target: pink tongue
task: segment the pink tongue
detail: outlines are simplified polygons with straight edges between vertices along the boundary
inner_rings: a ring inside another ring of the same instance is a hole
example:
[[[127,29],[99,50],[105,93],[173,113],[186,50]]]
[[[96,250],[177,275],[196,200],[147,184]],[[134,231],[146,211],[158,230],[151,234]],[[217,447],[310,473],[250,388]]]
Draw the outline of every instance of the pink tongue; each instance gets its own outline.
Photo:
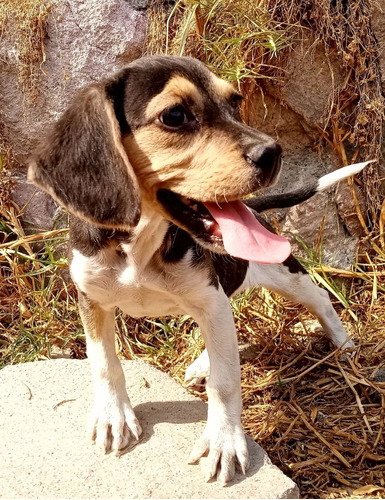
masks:
[[[210,202],[204,204],[218,224],[221,230],[224,246],[227,252],[232,256],[261,263],[281,263],[288,258],[291,252],[290,242],[283,237],[270,232],[257,220],[246,206],[240,201],[219,204]]]

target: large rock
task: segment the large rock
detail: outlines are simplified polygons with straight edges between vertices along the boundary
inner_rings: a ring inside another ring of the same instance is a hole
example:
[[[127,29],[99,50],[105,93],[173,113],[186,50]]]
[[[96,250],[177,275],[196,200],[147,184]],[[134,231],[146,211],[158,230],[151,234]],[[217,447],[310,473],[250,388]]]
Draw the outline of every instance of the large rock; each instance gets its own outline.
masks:
[[[57,119],[67,106],[70,100],[79,89],[87,84],[109,75],[141,55],[145,38],[147,23],[146,13],[142,9],[137,10],[126,0],[104,0],[100,2],[93,0],[60,0],[52,3],[52,7],[46,23],[46,36],[44,40],[44,49],[47,59],[42,65],[39,74],[37,99],[34,103],[21,91],[18,81],[20,65],[20,55],[17,48],[16,29],[12,29],[12,17],[8,22],[0,49],[0,117],[4,124],[4,139],[12,145],[19,159],[26,161],[36,141],[41,137],[49,123]]]
[[[268,193],[282,193],[297,188],[312,178],[318,178],[342,166],[341,161],[330,147],[325,147],[322,153],[314,150],[313,146],[315,139],[320,137],[317,126],[322,127],[329,113],[331,98],[344,80],[345,75],[339,64],[337,56],[334,52],[325,53],[324,47],[309,40],[304,40],[297,45],[287,65],[284,83],[279,87],[267,82],[264,86],[264,94],[255,96],[256,115],[251,118],[251,123],[277,139],[283,147],[283,166],[278,183]],[[349,190],[340,188],[337,204],[334,189],[327,193],[322,193],[302,204],[290,209],[276,211],[275,216],[283,233],[291,238],[294,254],[307,257],[304,245],[313,252],[322,240],[322,261],[327,264],[344,268],[348,267],[355,258],[356,245],[360,236],[358,220]],[[299,238],[305,244],[299,243]],[[349,205],[348,216],[346,209]]]
[[[12,196],[13,201],[17,204],[21,211],[24,229],[28,233],[48,231],[59,225],[59,221],[63,215],[63,210],[55,202],[51,197],[44,192],[38,189],[33,185],[26,182],[25,175],[20,174],[15,186]]]
[[[143,429],[141,442],[120,458],[110,454],[106,456],[98,446],[92,446],[85,433],[87,416],[92,404],[92,387],[88,360],[55,360],[6,367],[0,373],[0,439],[1,445],[0,498],[236,498],[298,498],[299,493],[296,485],[273,465],[264,451],[249,437],[248,442],[251,458],[251,467],[246,476],[238,474],[233,482],[224,488],[216,482],[205,483],[201,465],[187,465],[188,455],[195,440],[203,430],[207,409],[206,404],[191,395],[167,375],[140,361],[123,361],[129,394]]]
[[[347,73],[343,71],[336,52],[329,49],[327,51],[322,43],[316,43],[306,39],[297,45],[293,52],[287,68],[287,74],[283,88],[283,93],[288,106],[302,117],[307,125],[313,128],[323,125],[327,118],[329,113],[333,95],[343,83]]]
[[[56,120],[66,108],[73,97],[79,89],[92,82],[111,74],[142,54],[147,27],[146,0],[104,0],[100,2],[93,0],[59,0],[53,3],[45,25],[44,51],[46,56],[46,61],[34,70],[38,78],[36,100],[32,100],[28,94],[22,90],[19,80],[20,66],[23,62],[18,48],[17,35],[18,31],[12,24],[15,19],[11,16],[3,28],[2,42],[0,46],[0,121],[3,125],[2,130],[3,139],[12,146],[13,151],[20,162],[26,164],[37,141],[41,139],[50,123]],[[24,227],[28,232],[52,229],[57,223],[58,207],[46,193],[26,184],[25,173],[21,170],[13,198],[21,208],[26,206]]]

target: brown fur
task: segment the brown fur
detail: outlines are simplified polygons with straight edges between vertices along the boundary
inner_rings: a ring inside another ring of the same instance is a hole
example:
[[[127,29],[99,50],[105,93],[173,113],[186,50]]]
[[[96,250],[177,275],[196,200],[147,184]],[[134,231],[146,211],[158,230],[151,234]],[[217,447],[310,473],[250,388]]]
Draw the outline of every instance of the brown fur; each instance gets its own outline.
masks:
[[[169,81],[162,92],[151,99],[146,107],[145,114],[145,118],[150,121],[156,120],[162,110],[180,103],[192,101],[199,103],[200,106],[203,107],[203,101],[202,96],[197,87],[189,80],[181,76],[174,76]]]
[[[106,317],[105,313],[98,304],[92,301],[83,293],[79,293],[78,300],[79,306],[79,310],[84,329],[87,333],[93,340],[100,341],[103,336],[103,329]]]
[[[197,321],[209,353],[205,365],[198,360],[186,374],[190,378],[210,375],[207,380],[208,418],[204,432],[195,444],[189,459],[192,463],[207,455],[206,481],[215,476],[224,484],[233,478],[236,460],[244,473],[249,463],[247,445],[241,426],[241,406],[240,371],[236,332],[228,296],[254,285],[268,286],[292,299],[298,298],[318,315],[325,328],[339,345],[347,341],[347,336],[327,297],[312,284],[299,265],[290,260],[285,264],[268,266],[219,254],[225,252],[218,226],[202,202],[236,201],[259,187],[269,185],[277,175],[281,150],[272,139],[242,123],[237,103],[240,97],[229,84],[218,79],[201,62],[188,58],[166,57],[149,57],[133,63],[116,75],[82,91],[52,129],[50,135],[38,150],[29,177],[72,212],[70,234],[70,272],[79,291],[80,310],[87,339],[87,353],[90,360],[95,397],[89,428],[92,438],[108,451],[114,449],[119,456],[142,431],[128,397],[123,371],[115,350],[115,307],[134,317],[189,314]]]
[[[147,97],[131,98],[132,82],[128,68],[114,79],[92,85],[83,91],[55,126],[46,143],[38,150],[30,169],[30,179],[47,191],[73,214],[97,226],[129,230],[139,222],[142,198],[152,204],[154,209],[173,221],[157,198],[157,190],[168,189],[178,194],[204,202],[211,201],[219,202],[236,200],[267,184],[270,178],[266,171],[246,159],[247,152],[243,144],[260,144],[262,153],[265,146],[274,143],[270,138],[241,123],[231,97],[237,94],[231,85],[210,73],[203,65],[199,65],[189,78],[171,65],[169,78],[161,89]],[[171,130],[163,125],[160,118],[164,111],[177,105],[184,106],[193,117],[191,129]],[[135,106],[141,107],[140,115],[131,117],[131,109]],[[119,100],[113,93],[118,86],[122,95]],[[148,82],[134,82],[143,89]]]

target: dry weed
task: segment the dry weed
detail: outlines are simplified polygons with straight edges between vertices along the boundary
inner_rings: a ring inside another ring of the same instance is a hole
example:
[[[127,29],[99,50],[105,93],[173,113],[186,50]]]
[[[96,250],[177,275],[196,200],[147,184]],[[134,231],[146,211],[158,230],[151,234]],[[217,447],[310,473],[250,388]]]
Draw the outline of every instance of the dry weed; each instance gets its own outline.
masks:
[[[250,292],[232,300],[240,342],[252,345],[257,355],[242,362],[243,424],[247,432],[265,448],[274,462],[298,483],[303,497],[316,498],[385,497],[385,451],[384,432],[385,412],[384,257],[379,217],[382,203],[377,170],[370,170],[364,178],[371,219],[365,222],[371,254],[362,251],[351,271],[326,268],[318,262],[308,264],[312,275],[321,278],[334,293],[339,314],[355,340],[357,348],[352,358],[343,359],[314,327],[309,314],[303,309],[265,290]],[[243,89],[252,92],[260,77],[282,79],[285,60],[292,44],[303,31],[328,45],[337,47],[343,65],[350,69],[345,84],[332,104],[329,118],[320,129],[322,138],[334,146],[345,163],[349,147],[355,157],[378,157],[383,115],[383,100],[379,85],[375,44],[369,23],[370,3],[357,0],[346,2],[284,0],[253,2],[242,0],[184,0],[164,8],[162,2],[154,2],[150,12],[149,53],[164,49],[196,55],[217,68],[221,75],[239,82]],[[74,357],[85,357],[84,338],[76,307],[76,291],[59,276],[67,262],[54,251],[62,235],[55,232],[26,236],[22,227],[20,208],[9,201],[8,195],[12,179],[9,168],[9,150],[0,150],[2,181],[0,189],[0,365],[50,357],[58,353]],[[183,382],[184,371],[204,347],[197,326],[190,318],[159,320],[131,320],[118,315],[118,351],[122,357],[145,359]],[[34,75],[44,60],[44,23],[51,4],[42,0],[4,1],[0,4],[0,23],[4,34],[9,17],[18,18],[20,29],[17,36],[22,46],[20,85],[32,99],[38,89]],[[246,18],[243,25],[241,10],[249,12],[251,7],[258,19]],[[44,245],[33,246],[37,239]],[[216,29],[214,13],[219,21]]]

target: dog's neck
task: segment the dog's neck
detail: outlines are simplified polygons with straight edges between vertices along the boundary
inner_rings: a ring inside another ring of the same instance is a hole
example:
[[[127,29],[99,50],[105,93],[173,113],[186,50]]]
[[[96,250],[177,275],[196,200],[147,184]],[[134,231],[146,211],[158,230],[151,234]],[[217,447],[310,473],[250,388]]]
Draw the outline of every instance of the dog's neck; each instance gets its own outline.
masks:
[[[138,225],[130,231],[131,237],[129,243],[122,242],[121,247],[123,251],[130,259],[132,258],[138,271],[140,271],[147,267],[154,255],[161,247],[168,229],[169,223],[163,216],[144,206],[143,205],[142,210],[141,218]]]

